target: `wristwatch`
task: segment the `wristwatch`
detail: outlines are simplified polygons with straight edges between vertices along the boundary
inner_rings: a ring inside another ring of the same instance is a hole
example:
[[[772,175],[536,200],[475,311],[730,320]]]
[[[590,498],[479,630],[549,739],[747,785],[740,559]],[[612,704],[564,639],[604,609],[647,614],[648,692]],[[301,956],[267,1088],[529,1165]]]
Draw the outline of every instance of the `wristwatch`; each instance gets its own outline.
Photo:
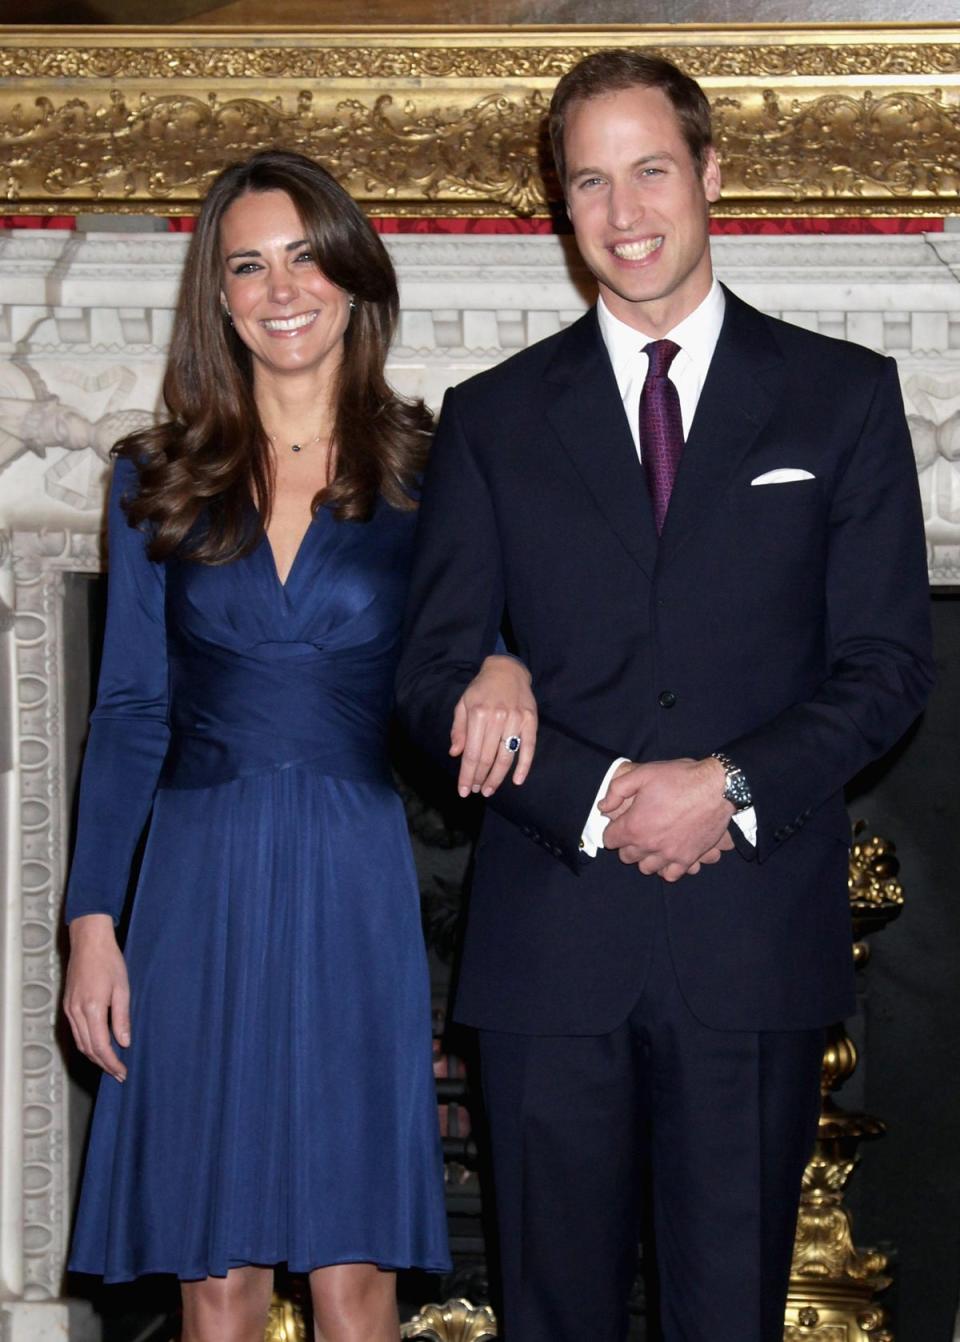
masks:
[[[752,806],[753,802],[750,786],[744,773],[727,755],[721,752],[713,752],[711,757],[718,760],[724,768],[725,774],[725,784],[723,792],[723,798],[734,805],[736,812],[742,811]]]

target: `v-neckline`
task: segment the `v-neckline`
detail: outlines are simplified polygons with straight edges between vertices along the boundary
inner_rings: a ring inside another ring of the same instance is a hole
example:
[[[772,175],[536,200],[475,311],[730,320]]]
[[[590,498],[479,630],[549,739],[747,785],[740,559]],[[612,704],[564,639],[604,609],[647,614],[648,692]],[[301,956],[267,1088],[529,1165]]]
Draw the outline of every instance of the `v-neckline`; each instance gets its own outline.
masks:
[[[281,578],[274,549],[266,529],[263,530],[263,542],[267,551],[274,579],[281,592],[286,594],[293,575],[298,566],[308,538],[314,526],[316,519],[316,514],[312,514],[298,544],[285,578]]]

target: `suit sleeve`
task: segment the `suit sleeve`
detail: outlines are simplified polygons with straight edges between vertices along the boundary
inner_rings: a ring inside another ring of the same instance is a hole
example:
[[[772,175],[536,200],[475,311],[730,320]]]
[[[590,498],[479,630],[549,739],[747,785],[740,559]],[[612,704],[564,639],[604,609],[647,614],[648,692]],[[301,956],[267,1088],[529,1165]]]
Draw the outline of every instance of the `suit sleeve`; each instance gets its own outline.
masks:
[[[168,680],[164,611],[164,570],[147,558],[144,534],[128,526],[121,499],[136,490],[136,470],[132,463],[121,457],[116,463],[108,510],[109,568],[106,628],[96,704],[91,719],[80,784],[77,838],[68,886],[65,912],[67,921],[89,913],[108,913],[117,923],[122,911],[136,848],[150,813],[162,763],[168,747]]]
[[[892,748],[922,710],[933,682],[929,595],[923,526],[915,463],[894,360],[887,359],[882,370],[858,438],[842,470],[834,492],[829,521],[825,600],[829,673],[810,700],[794,705],[764,726],[718,746],[743,769],[749,781],[758,817],[757,858],[761,861],[802,826],[813,810],[842,789],[860,769]]]
[[[455,390],[447,392],[424,483],[402,652],[397,681],[397,703],[401,719],[414,741],[455,772],[460,764],[449,757],[450,732],[455,704],[496,641],[505,612],[504,561],[492,495],[462,423]],[[576,737],[541,716],[534,765],[521,788],[506,781],[487,803],[576,872],[581,868],[580,837],[601,780],[611,763],[610,752]]]

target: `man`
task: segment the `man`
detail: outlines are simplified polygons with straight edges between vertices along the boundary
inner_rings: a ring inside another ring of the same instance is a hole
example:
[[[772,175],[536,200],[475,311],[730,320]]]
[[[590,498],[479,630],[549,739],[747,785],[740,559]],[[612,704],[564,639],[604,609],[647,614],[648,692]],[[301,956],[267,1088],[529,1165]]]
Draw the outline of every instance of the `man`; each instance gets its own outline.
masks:
[[[552,144],[580,252],[599,283],[598,306],[570,328],[447,393],[425,489],[398,701],[413,736],[444,756],[451,710],[502,624],[530,672],[541,715],[535,758],[523,787],[498,790],[479,841],[456,1011],[460,1020],[479,1027],[483,1086],[492,1132],[507,1342],[619,1342],[625,1335],[643,1181],[650,1175],[665,1342],[770,1342],[780,1338],[800,1180],[815,1130],[823,1026],[853,1009],[844,783],[898,739],[921,709],[931,683],[925,556],[915,470],[893,361],[762,316],[713,280],[707,215],[721,188],[705,95],[669,63],[627,50],[589,55],[560,81],[551,106]],[[485,773],[484,745],[467,741],[466,785]]]

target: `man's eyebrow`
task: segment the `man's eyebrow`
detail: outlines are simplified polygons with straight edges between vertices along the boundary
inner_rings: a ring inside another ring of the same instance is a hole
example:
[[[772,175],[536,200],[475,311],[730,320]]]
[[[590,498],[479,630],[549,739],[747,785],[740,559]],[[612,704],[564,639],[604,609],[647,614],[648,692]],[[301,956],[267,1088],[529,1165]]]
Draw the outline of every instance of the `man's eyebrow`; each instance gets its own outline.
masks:
[[[229,254],[225,259],[229,261],[233,259],[259,257],[263,254],[255,249],[249,249],[247,250],[238,250]],[[285,251],[289,252],[305,246],[310,246],[309,239],[300,239],[286,244]]]

